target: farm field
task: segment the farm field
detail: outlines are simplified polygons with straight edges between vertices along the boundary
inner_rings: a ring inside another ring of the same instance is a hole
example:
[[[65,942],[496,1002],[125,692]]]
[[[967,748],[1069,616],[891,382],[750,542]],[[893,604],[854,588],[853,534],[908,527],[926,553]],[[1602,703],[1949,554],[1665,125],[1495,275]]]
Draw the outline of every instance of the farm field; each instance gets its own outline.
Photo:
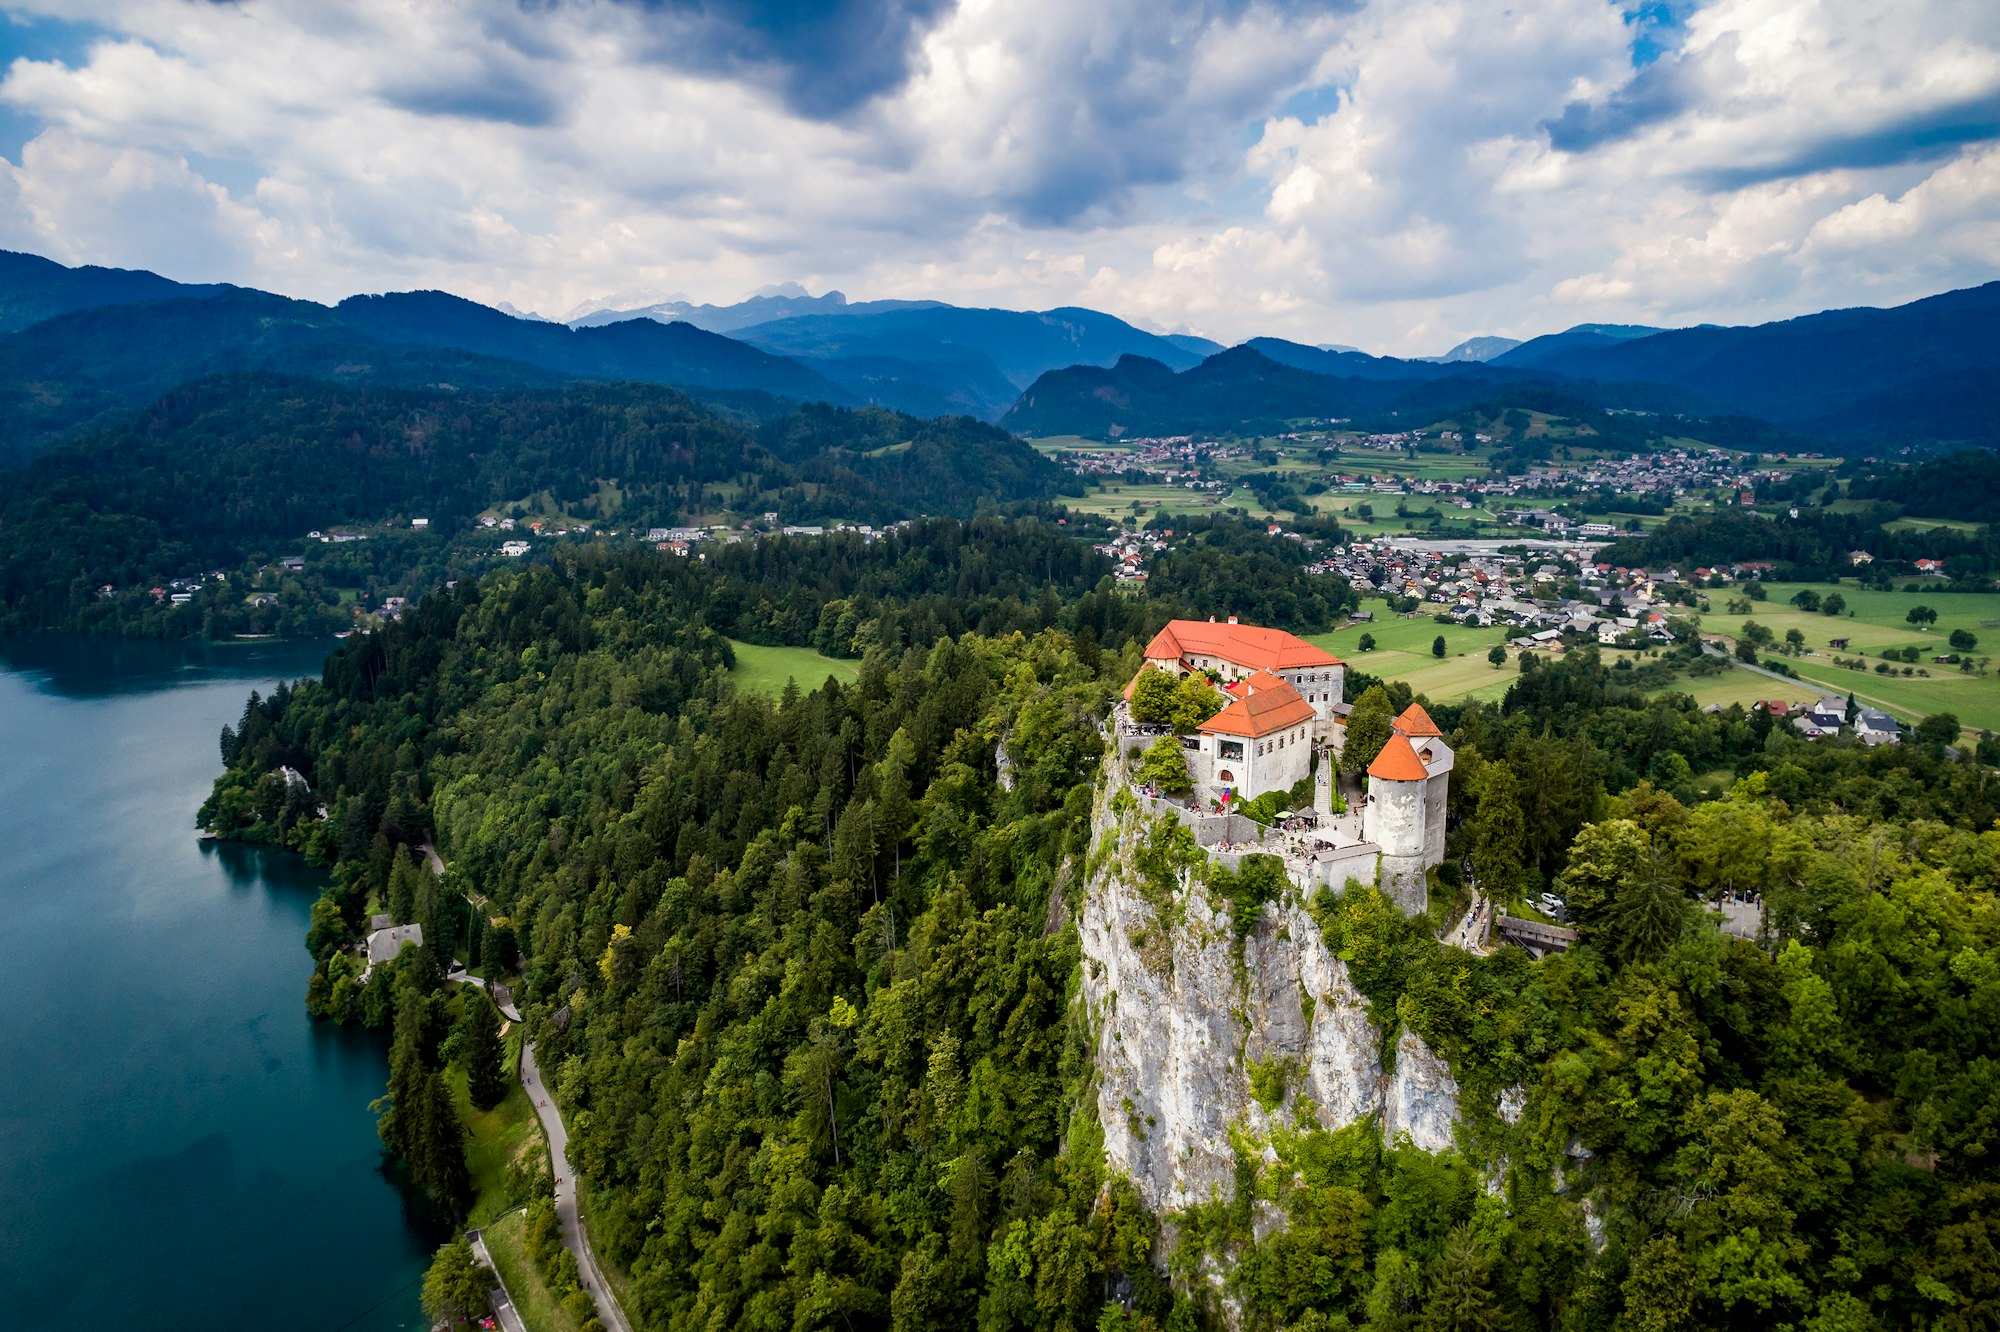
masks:
[[[857,677],[860,665],[858,661],[828,658],[809,648],[755,645],[731,639],[730,643],[737,660],[731,677],[739,689],[776,696],[783,692],[787,680],[796,679],[802,692],[817,689],[829,676],[845,683]]]
[[[1814,688],[1843,695],[1852,692],[1858,701],[1883,708],[1907,722],[1941,710],[1951,712],[1968,728],[2000,730],[2000,677],[1961,674],[1954,666],[1932,664],[1929,657],[1950,652],[1948,638],[1954,628],[1972,633],[1979,641],[1971,656],[2000,656],[2000,594],[1922,593],[1868,589],[1845,585],[1782,583],[1767,583],[1768,601],[1752,603],[1750,618],[1768,627],[1781,642],[1788,629],[1797,628],[1804,635],[1810,655],[1788,661]],[[1734,636],[1746,617],[1719,608],[1739,592],[1716,589],[1708,593],[1712,609],[1701,617],[1704,631]],[[1919,647],[1917,669],[1930,671],[1927,677],[1878,674],[1871,668],[1886,648]],[[1807,587],[1823,596],[1836,591],[1847,601],[1847,612],[1835,617],[1803,611],[1790,604],[1790,597]],[[1921,629],[1906,622],[1909,608],[1922,604],[1938,612],[1936,623]],[[1867,656],[1871,669],[1857,672],[1832,665],[1833,656]],[[1847,638],[1848,649],[1832,649],[1831,638]]]
[[[1426,614],[1407,619],[1391,614],[1379,623],[1354,625],[1307,637],[1309,641],[1342,658],[1352,669],[1387,679],[1406,681],[1414,691],[1440,703],[1467,697],[1498,698],[1519,671],[1512,653],[1506,666],[1497,669],[1485,658],[1492,645],[1505,642],[1509,631],[1499,628],[1481,629],[1439,625]],[[1442,660],[1431,655],[1431,644],[1441,633],[1446,638],[1447,654]],[[1362,633],[1372,634],[1378,646],[1365,653],[1357,646]]]
[[[1092,514],[1117,521],[1133,515],[1144,521],[1163,508],[1171,514],[1212,512],[1231,505],[1241,505],[1260,515],[1264,511],[1254,495],[1242,489],[1221,497],[1162,483],[1136,484],[1118,482],[1108,486],[1093,483],[1081,499],[1065,499],[1063,503],[1076,512]],[[1137,511],[1131,507],[1135,501],[1142,506]]]

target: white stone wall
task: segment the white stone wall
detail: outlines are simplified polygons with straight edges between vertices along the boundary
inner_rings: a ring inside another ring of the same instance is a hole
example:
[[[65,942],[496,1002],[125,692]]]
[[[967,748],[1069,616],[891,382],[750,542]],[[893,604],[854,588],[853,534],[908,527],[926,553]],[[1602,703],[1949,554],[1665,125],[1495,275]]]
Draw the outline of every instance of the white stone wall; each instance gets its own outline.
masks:
[[[1408,912],[1421,911],[1427,907],[1426,867],[1428,854],[1426,781],[1388,781],[1368,778],[1368,803],[1363,817],[1364,838],[1382,848],[1379,887]]]
[[[1425,843],[1424,858],[1426,866],[1441,864],[1445,855],[1449,771],[1434,774],[1425,783]]]
[[[1284,747],[1277,747],[1278,735],[1256,740],[1210,734],[1201,736],[1200,765],[1190,765],[1196,779],[1212,786],[1233,785],[1240,798],[1249,800],[1273,790],[1287,790],[1309,774],[1311,758],[1310,725],[1300,725],[1283,731]],[[1219,758],[1221,745],[1232,740],[1244,747],[1242,759]],[[1234,778],[1233,782],[1226,782],[1221,775],[1227,770]]]

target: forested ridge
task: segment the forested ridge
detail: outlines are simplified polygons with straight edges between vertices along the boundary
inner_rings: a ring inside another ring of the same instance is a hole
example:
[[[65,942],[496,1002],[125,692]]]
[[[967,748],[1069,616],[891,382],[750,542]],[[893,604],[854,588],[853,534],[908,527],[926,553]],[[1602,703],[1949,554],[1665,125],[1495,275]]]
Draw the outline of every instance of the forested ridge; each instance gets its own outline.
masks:
[[[838,519],[876,524],[921,515],[969,515],[981,502],[1037,500],[1057,492],[1060,470],[1005,433],[965,417],[923,421],[883,411],[816,407],[754,427],[724,417],[671,389],[635,384],[576,384],[553,390],[485,391],[356,387],[265,374],[207,379],[172,390],[146,409],[12,472],[0,503],[0,626],[151,631],[137,621],[173,618],[145,602],[101,607],[98,588],[130,591],[165,579],[271,560],[299,549],[307,531],[422,516],[439,537],[461,532],[481,510],[535,496],[619,531],[683,522],[698,515],[775,513],[787,524]],[[247,586],[237,591],[224,627],[236,628]],[[181,632],[199,632],[206,621],[191,611]]]
[[[1148,634],[1202,578],[1125,594],[1041,542],[1045,526],[988,520],[913,528],[900,547],[787,542],[732,552],[734,569],[591,551],[424,598],[407,620],[332,657],[323,679],[251,704],[223,739],[228,767],[202,817],[227,835],[280,840],[335,861],[335,886],[314,912],[312,1009],[338,1020],[390,1021],[393,987],[353,983],[360,964],[340,947],[390,895],[485,965],[521,954],[519,997],[591,1186],[593,1242],[631,1278],[628,1311],[642,1327],[1185,1328],[1220,1325],[1226,1295],[1244,1327],[1980,1329],[2000,1315],[2000,1188],[1992,1158],[2000,1095],[2000,842],[1990,770],[1923,734],[1889,750],[1801,742],[1765,714],[1704,714],[1682,695],[1649,700],[1585,650],[1525,669],[1502,701],[1431,708],[1458,753],[1442,915],[1462,860],[1491,893],[1556,885],[1575,908],[1581,946],[1547,961],[1449,950],[1366,888],[1318,895],[1310,908],[1379,1019],[1413,1029],[1452,1064],[1468,1115],[1456,1149],[1433,1157],[1361,1125],[1241,1147],[1236,1194],[1171,1218],[1151,1218],[1102,1166],[1075,932],[1101,744],[1096,723]],[[858,679],[767,698],[737,693],[720,635],[746,618],[795,643],[825,631],[866,656]],[[1701,908],[1724,893],[1762,893],[1768,934],[1758,943],[1722,936]],[[431,833],[452,867],[436,888],[413,889],[408,848]],[[443,1033],[407,1018],[405,1043],[432,1065],[456,1057]],[[439,964],[427,949],[398,964],[404,994],[422,994]],[[1215,559],[1256,560],[1251,534],[1223,531]],[[469,892],[506,920],[504,939],[464,904]],[[273,773],[283,763],[308,776],[311,800]],[[1512,1124],[1491,1110],[1507,1090],[1523,1097]]]

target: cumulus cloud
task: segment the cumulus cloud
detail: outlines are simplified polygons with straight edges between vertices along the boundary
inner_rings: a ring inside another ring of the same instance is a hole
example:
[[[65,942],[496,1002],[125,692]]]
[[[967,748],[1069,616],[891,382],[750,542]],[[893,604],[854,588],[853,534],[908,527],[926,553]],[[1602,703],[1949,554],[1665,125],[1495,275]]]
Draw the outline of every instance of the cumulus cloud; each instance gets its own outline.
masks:
[[[1342,4],[1231,0],[855,0],[806,7],[788,0],[258,0],[0,0],[23,23],[44,12],[95,33],[72,57],[13,60],[0,83],[0,101],[40,130],[0,173],[0,236],[22,249],[319,296],[424,284],[547,311],[640,286],[722,301],[780,279],[874,294],[1023,306],[1081,303],[1230,340],[1262,333],[1423,353],[1478,332],[1532,333],[1586,319],[1681,321],[1773,317],[1862,299],[1895,300],[1994,276],[2000,261],[2000,11],[1982,0],[1678,0],[1626,10],[1606,0],[1357,0]]]

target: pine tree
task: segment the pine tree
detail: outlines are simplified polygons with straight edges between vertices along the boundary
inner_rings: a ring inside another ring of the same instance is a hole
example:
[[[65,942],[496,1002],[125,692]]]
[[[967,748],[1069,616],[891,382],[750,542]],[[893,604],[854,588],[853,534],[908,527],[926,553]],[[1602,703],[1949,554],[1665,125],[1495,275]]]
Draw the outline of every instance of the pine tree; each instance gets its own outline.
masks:
[[[426,1073],[422,1046],[425,1018],[423,997],[413,989],[401,988],[397,994],[388,1086],[385,1096],[375,1103],[379,1115],[377,1131],[386,1149],[392,1154],[409,1160]],[[377,976],[376,985],[389,985],[389,978]]]
[[[462,1215],[473,1201],[473,1190],[465,1153],[465,1130],[459,1118],[455,1099],[443,1072],[433,1072],[424,1079],[420,1094],[420,1121],[414,1156],[409,1160],[412,1174],[444,1208],[456,1215]]]
[[[474,1107],[489,1111],[505,1098],[508,1088],[497,1014],[493,1005],[481,991],[473,990],[466,997],[466,1037],[464,1046],[470,1098]]]
[[[407,848],[398,848],[395,861],[389,876],[388,891],[388,909],[394,923],[401,924],[414,920],[417,906],[416,893],[422,883],[417,866]]]

